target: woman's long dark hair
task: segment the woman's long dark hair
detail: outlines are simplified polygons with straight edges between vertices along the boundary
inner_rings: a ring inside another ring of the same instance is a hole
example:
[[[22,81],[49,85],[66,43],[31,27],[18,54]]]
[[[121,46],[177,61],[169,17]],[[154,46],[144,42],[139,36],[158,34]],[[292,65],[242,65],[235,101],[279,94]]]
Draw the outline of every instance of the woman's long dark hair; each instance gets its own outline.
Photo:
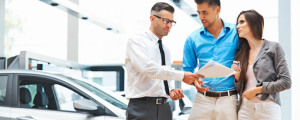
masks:
[[[248,11],[243,11],[238,15],[237,22],[237,26],[238,24],[238,20],[241,15],[244,15],[246,20],[245,22],[247,22],[254,37],[257,39],[261,40],[262,38],[264,23],[264,17],[254,10],[246,10]],[[235,55],[235,60],[240,61],[241,72],[240,75],[240,81],[245,82],[247,81],[246,72],[247,72],[249,56],[250,47],[247,40],[244,38],[239,37],[239,41],[242,47],[237,53],[236,57]]]

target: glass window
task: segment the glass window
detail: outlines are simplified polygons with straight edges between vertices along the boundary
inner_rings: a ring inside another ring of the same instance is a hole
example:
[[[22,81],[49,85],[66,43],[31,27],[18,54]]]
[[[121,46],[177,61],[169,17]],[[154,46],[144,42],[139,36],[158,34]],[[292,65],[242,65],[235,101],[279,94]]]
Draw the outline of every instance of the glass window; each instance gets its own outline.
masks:
[[[54,56],[57,58],[66,59],[67,51],[67,13],[62,11],[43,2],[35,0],[30,0],[26,1],[20,0],[6,0],[5,21],[5,56],[10,57],[20,53],[20,51],[29,51],[50,56]],[[36,6],[33,8],[30,6]]]
[[[0,69],[5,69],[6,67],[6,58],[4,57],[0,57]]]
[[[124,111],[127,107],[127,105],[122,102],[111,95],[108,94],[103,91],[95,86],[87,82],[85,82],[81,80],[70,78],[71,79],[75,82],[82,86],[96,95],[101,98],[115,106],[121,109],[124,109]]]
[[[36,84],[32,84],[28,85],[21,85],[19,86],[20,94],[20,107],[30,108],[34,106],[34,103],[33,103],[35,96],[36,95],[38,90],[37,91],[37,87],[38,85]]]
[[[74,101],[83,99],[85,98],[75,92],[67,88],[57,84],[55,84],[54,87],[55,95],[56,93],[58,103],[60,107],[60,110],[67,111],[77,111],[74,109],[73,102]]]
[[[51,99],[53,95],[51,93],[50,89],[49,89],[51,84],[47,83],[51,80],[35,77],[23,76],[19,76],[19,83],[20,81],[19,90],[19,103],[21,108],[26,108],[45,109],[54,109],[53,107],[49,108],[49,106],[48,106],[50,102],[53,102],[53,100]],[[45,82],[42,81],[47,81]]]
[[[0,76],[0,105],[3,105],[6,95],[6,91],[7,87],[8,76]]]
[[[92,81],[109,89],[113,91],[116,91],[117,89],[116,84],[117,86],[117,77],[119,77],[117,73],[118,72],[112,71],[89,71],[84,73],[84,77]]]

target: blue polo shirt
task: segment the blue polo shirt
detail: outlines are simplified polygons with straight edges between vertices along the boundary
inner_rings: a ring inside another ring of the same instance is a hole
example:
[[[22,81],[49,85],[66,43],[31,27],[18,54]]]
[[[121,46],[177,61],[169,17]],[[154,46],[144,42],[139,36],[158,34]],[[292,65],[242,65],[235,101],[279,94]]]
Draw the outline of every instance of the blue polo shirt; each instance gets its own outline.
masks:
[[[211,60],[219,63],[224,65],[230,68],[233,62],[236,53],[239,47],[237,30],[234,24],[227,23],[223,21],[224,26],[219,35],[217,39],[202,26],[191,34],[187,39],[184,46],[183,63],[183,70],[186,71],[193,72],[198,65],[198,70]],[[209,87],[209,91],[222,91],[231,90],[235,88],[234,81],[234,76],[228,76],[230,77],[218,78],[203,78],[204,84],[202,87]]]

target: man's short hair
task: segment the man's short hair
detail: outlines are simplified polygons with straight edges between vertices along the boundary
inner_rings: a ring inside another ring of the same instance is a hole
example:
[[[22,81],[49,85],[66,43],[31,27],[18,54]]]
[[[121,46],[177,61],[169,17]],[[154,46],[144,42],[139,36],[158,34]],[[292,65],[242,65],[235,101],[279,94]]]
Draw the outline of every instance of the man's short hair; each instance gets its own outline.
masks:
[[[154,5],[151,9],[151,14],[153,14],[155,12],[160,12],[161,10],[165,10],[169,12],[174,13],[175,10],[174,7],[167,3],[163,2],[159,2],[155,4]]]
[[[195,3],[200,4],[204,3],[208,3],[209,6],[217,6],[221,7],[220,0],[195,0]]]

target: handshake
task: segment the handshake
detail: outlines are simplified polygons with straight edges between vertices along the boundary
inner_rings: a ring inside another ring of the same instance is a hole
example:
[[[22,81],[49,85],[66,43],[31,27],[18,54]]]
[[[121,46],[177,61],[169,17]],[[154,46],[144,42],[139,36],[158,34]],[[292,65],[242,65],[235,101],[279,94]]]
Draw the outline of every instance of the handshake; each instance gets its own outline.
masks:
[[[201,79],[201,78],[205,78],[205,76],[199,74],[195,74],[190,72],[185,72],[184,75],[183,82],[187,84],[191,85],[195,84],[194,85],[198,91],[203,93],[204,92],[209,90],[209,88],[203,88],[200,86],[204,84],[202,80]],[[170,92],[170,96],[172,100],[177,100],[183,98],[184,96],[181,89],[174,89]]]

